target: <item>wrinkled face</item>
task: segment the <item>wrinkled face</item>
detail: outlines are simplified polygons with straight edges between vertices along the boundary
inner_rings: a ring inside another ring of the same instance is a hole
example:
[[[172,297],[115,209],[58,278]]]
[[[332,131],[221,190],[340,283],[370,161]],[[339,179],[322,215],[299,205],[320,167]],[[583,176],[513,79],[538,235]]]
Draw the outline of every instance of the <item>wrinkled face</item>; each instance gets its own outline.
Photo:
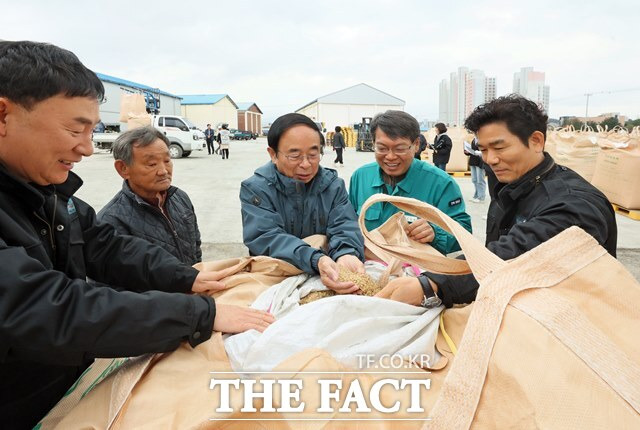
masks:
[[[405,137],[400,137],[392,139],[388,136],[379,128],[375,132],[374,142],[375,158],[381,169],[389,176],[394,177],[404,175],[410,167],[414,159],[416,145],[418,144],[418,139],[414,142]]]
[[[57,95],[36,104],[29,110],[5,98],[0,98],[0,160],[11,173],[28,182],[32,182],[42,185],[59,184],[65,182],[74,163],[81,161],[83,156],[89,156],[93,153],[92,130],[99,121],[99,104],[97,99],[88,97],[69,97]]]
[[[321,141],[317,130],[304,125],[295,125],[284,132],[279,140],[277,153],[269,146],[268,151],[274,164],[279,172],[288,177],[307,183],[313,179],[318,171],[321,155]]]
[[[122,160],[117,160],[116,163],[121,162],[120,166],[116,165],[116,168],[122,177],[128,180],[132,191],[142,197],[148,199],[152,199],[160,192],[167,190],[171,184],[172,174],[172,163],[167,145],[161,139],[156,139],[152,144],[143,147],[133,146],[133,160],[130,166],[125,165]]]
[[[480,128],[477,133],[479,149],[482,153],[483,160],[491,167],[499,182],[506,183],[511,183],[517,180],[536,166],[543,160],[544,140],[544,135],[538,131],[534,132],[529,138],[528,147],[521,141],[519,137],[511,133],[504,122],[497,122],[488,124]]]

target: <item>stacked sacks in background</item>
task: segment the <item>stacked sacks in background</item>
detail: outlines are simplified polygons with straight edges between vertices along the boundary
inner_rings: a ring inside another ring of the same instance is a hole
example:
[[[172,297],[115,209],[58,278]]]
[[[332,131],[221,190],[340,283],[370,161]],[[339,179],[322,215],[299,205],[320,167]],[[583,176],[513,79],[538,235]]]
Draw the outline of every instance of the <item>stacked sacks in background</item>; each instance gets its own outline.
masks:
[[[591,183],[603,192],[611,202],[626,209],[635,210],[640,209],[640,128],[636,126],[630,134],[624,128],[615,129],[610,132],[601,132],[597,142],[601,149],[597,157],[594,174]]]
[[[598,134],[590,127],[583,127],[580,131],[576,131],[573,126],[558,130],[552,130],[547,133],[546,149],[553,157],[558,164],[565,166],[575,171],[588,181],[591,181],[595,170],[596,160],[600,149],[597,143],[598,139]]]

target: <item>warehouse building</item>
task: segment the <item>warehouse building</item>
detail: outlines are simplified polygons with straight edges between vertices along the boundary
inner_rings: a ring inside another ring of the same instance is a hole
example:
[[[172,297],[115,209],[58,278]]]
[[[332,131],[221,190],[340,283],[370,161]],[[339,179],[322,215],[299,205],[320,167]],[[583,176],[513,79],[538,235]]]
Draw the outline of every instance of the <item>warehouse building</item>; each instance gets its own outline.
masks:
[[[226,94],[205,94],[203,95],[181,95],[182,101],[181,111],[182,115],[188,119],[198,127],[205,130],[207,124],[212,124],[213,127],[223,124],[228,124],[230,129],[238,129],[238,113],[237,115],[238,105]]]
[[[350,126],[361,123],[363,117],[372,117],[376,114],[388,110],[404,110],[405,101],[363,83],[323,96],[310,102],[296,111],[305,115],[317,122],[321,122],[329,132],[337,126]]]
[[[181,101],[180,97],[146,85],[100,73],[95,73],[103,83],[105,90],[105,99],[104,103],[100,104],[100,117],[105,126],[119,131],[123,131],[127,128],[125,123],[120,123],[120,117],[121,99],[123,94],[127,94],[140,93],[144,95],[147,103],[147,109],[149,113],[156,113],[164,115],[175,115],[179,116],[181,113]]]
[[[236,104],[238,105],[237,115],[238,129],[249,131],[256,134],[261,134],[262,128],[262,124],[261,122],[263,113],[255,103],[251,102],[240,102]]]

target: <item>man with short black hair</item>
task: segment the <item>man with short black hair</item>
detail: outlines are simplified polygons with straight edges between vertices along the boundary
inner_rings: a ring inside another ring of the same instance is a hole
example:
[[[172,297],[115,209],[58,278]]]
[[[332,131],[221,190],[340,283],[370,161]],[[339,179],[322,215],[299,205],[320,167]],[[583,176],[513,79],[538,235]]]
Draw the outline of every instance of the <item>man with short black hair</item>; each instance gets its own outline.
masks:
[[[267,313],[243,307],[217,304],[208,296],[190,294],[224,288],[217,272],[201,272],[180,262],[168,252],[139,238],[121,235],[110,225],[96,222],[95,210],[74,195],[83,181],[70,171],[75,164],[93,153],[92,130],[99,121],[99,102],[104,96],[104,87],[97,75],[85,67],[73,53],[45,43],[0,41],[0,263],[0,415],[3,427],[32,428],[65,394],[94,358],[136,356],[147,353],[172,351],[186,340],[194,347],[210,338],[213,330],[236,333],[250,329],[264,330],[274,319]],[[88,284],[87,276],[103,284],[99,286]]]
[[[616,257],[617,228],[614,211],[606,197],[598,190],[574,171],[558,164],[544,150],[548,117],[535,103],[519,95],[510,95],[498,98],[475,109],[465,121],[465,127],[477,135],[477,143],[485,164],[489,166],[496,180],[489,183],[493,185],[491,206],[488,213],[486,243],[487,248],[504,260],[514,259],[572,226],[578,226],[594,237],[612,256]],[[418,278],[401,278],[391,281],[380,296],[418,305],[426,297],[436,294],[448,308],[456,303],[469,303],[475,299],[479,284],[472,275],[454,276],[425,272]]]
[[[124,179],[122,188],[106,206],[97,214],[98,220],[113,225],[119,233],[142,238],[164,248],[185,264],[192,265],[201,261],[201,240],[194,208],[189,197],[183,190],[171,185],[173,165],[169,152],[170,141],[163,133],[151,126],[147,126],[128,131],[120,135],[113,144],[114,166],[119,175]]]

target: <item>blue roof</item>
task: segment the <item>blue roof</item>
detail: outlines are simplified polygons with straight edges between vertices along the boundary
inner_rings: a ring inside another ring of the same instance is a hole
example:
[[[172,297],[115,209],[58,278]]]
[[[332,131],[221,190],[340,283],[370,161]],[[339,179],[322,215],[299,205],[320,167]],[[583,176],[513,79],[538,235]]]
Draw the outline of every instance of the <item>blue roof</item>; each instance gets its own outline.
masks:
[[[181,98],[179,96],[159,90],[158,88],[155,88],[142,84],[107,75],[100,73],[95,73],[101,81],[109,82],[121,85],[123,85],[142,90],[146,90],[154,93],[158,93],[164,95],[176,98]]]
[[[182,99],[181,104],[186,105],[205,105],[214,104],[218,102],[222,99],[228,95],[226,94],[204,94],[202,95],[179,95]]]

